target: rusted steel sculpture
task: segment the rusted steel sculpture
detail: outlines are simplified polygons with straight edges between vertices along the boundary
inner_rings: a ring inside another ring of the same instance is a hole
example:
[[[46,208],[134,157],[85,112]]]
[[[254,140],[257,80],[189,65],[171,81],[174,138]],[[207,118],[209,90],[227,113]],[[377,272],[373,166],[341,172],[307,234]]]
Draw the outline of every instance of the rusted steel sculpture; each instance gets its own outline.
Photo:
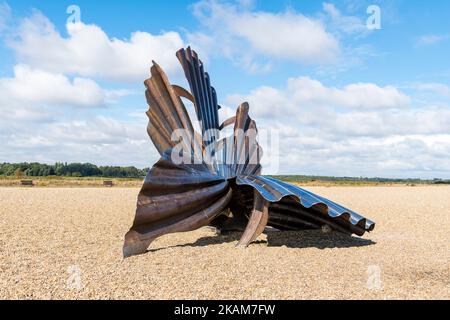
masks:
[[[261,176],[260,160],[262,152],[255,138],[257,130],[255,122],[249,117],[249,106],[246,102],[239,106],[235,116],[219,124],[217,95],[210,83],[210,79],[196,53],[189,48],[176,52],[190,87],[190,92],[179,86],[171,85],[164,71],[154,61],[151,70],[151,77],[145,81],[147,101],[150,107],[147,113],[149,120],[147,131],[162,158],[148,172],[138,197],[136,215],[130,231],[126,234],[123,250],[124,257],[144,253],[153,240],[165,234],[190,231],[210,225],[222,231],[233,230],[244,230],[238,246],[247,246],[259,236],[268,225],[280,230],[316,229],[326,226],[341,233],[361,235],[374,229],[375,223],[352,211],[322,197],[303,189],[269,177]],[[193,103],[202,134],[196,132],[181,97]],[[233,135],[220,140],[220,130],[230,125],[234,126]],[[178,160],[181,153],[183,162]]]

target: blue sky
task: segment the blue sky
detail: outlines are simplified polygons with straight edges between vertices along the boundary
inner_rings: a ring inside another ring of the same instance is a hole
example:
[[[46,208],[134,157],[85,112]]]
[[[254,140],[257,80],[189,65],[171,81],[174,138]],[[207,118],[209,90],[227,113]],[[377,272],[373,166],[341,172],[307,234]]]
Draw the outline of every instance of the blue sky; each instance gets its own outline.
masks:
[[[239,103],[249,100],[252,116],[261,128],[277,129],[280,133],[279,162],[268,173],[401,177],[450,178],[450,25],[448,21],[449,1],[249,1],[176,1],[169,5],[163,1],[0,1],[0,103],[0,109],[4,115],[0,121],[0,161],[81,162],[149,167],[158,157],[146,134],[146,108],[142,82],[147,75],[151,60],[156,60],[166,69],[173,83],[186,85],[174,55],[179,47],[190,45],[198,51],[205,62],[224,109],[222,117],[230,116]],[[369,30],[366,21],[370,15],[366,9],[373,4],[380,8],[381,29]],[[81,22],[67,26],[66,8],[72,4],[80,8]]]

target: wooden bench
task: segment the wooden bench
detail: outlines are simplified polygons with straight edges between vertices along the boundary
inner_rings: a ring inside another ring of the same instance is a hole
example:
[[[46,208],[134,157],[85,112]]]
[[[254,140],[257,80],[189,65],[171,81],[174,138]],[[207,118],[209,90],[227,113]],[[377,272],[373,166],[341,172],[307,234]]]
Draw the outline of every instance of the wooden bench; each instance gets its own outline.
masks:
[[[34,186],[34,184],[32,180],[21,180],[20,183],[20,185],[25,186]]]
[[[112,187],[113,187],[114,184],[113,181],[103,181],[103,186]]]

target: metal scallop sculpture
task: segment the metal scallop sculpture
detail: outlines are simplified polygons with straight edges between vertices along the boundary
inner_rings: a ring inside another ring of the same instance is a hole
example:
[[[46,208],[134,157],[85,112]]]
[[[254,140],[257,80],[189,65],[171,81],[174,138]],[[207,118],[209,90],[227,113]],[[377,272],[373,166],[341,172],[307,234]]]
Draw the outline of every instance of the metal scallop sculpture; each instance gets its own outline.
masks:
[[[375,223],[347,208],[301,188],[269,177],[262,176],[260,162],[262,151],[257,141],[257,130],[255,121],[250,118],[248,102],[237,107],[236,115],[220,124],[216,91],[211,85],[209,76],[194,50],[188,48],[179,50],[176,55],[181,64],[191,91],[170,83],[167,76],[157,63],[153,62],[150,78],[145,81],[149,120],[147,132],[162,158],[149,170],[138,197],[136,213],[132,227],[126,235],[123,250],[124,257],[145,253],[152,240],[165,234],[191,231],[206,226],[213,226],[222,231],[232,230],[243,231],[238,246],[247,246],[263,232],[267,225],[283,231],[290,230],[318,229],[325,226],[339,232],[361,236],[366,232],[374,229]],[[201,133],[195,130],[182,98],[189,100],[194,106]],[[233,134],[221,140],[220,136],[228,126],[233,126]]]

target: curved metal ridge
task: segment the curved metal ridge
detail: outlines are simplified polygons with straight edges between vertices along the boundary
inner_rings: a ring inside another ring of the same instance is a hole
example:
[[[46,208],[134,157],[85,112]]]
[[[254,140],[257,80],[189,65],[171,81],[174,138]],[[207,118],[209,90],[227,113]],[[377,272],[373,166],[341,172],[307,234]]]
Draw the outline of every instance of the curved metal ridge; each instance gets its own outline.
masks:
[[[338,218],[343,219],[347,222],[355,226],[362,226],[367,231],[372,231],[375,226],[374,222],[363,217],[355,212],[340,205],[330,200],[324,198],[311,192],[301,188],[275,179],[270,177],[258,176],[238,176],[235,182],[239,185],[248,185],[254,188],[268,201],[274,203],[279,202],[283,199],[289,197],[293,197],[297,198],[300,205],[307,209],[325,205],[326,214],[331,218]]]
[[[186,50],[182,49],[177,52],[176,55],[182,66],[195,100],[195,105],[197,112],[198,120],[201,121],[202,129],[203,133],[210,129],[219,129],[219,122],[217,98],[216,92],[211,85],[209,75],[204,70],[203,62],[198,57],[197,53],[189,47]]]

